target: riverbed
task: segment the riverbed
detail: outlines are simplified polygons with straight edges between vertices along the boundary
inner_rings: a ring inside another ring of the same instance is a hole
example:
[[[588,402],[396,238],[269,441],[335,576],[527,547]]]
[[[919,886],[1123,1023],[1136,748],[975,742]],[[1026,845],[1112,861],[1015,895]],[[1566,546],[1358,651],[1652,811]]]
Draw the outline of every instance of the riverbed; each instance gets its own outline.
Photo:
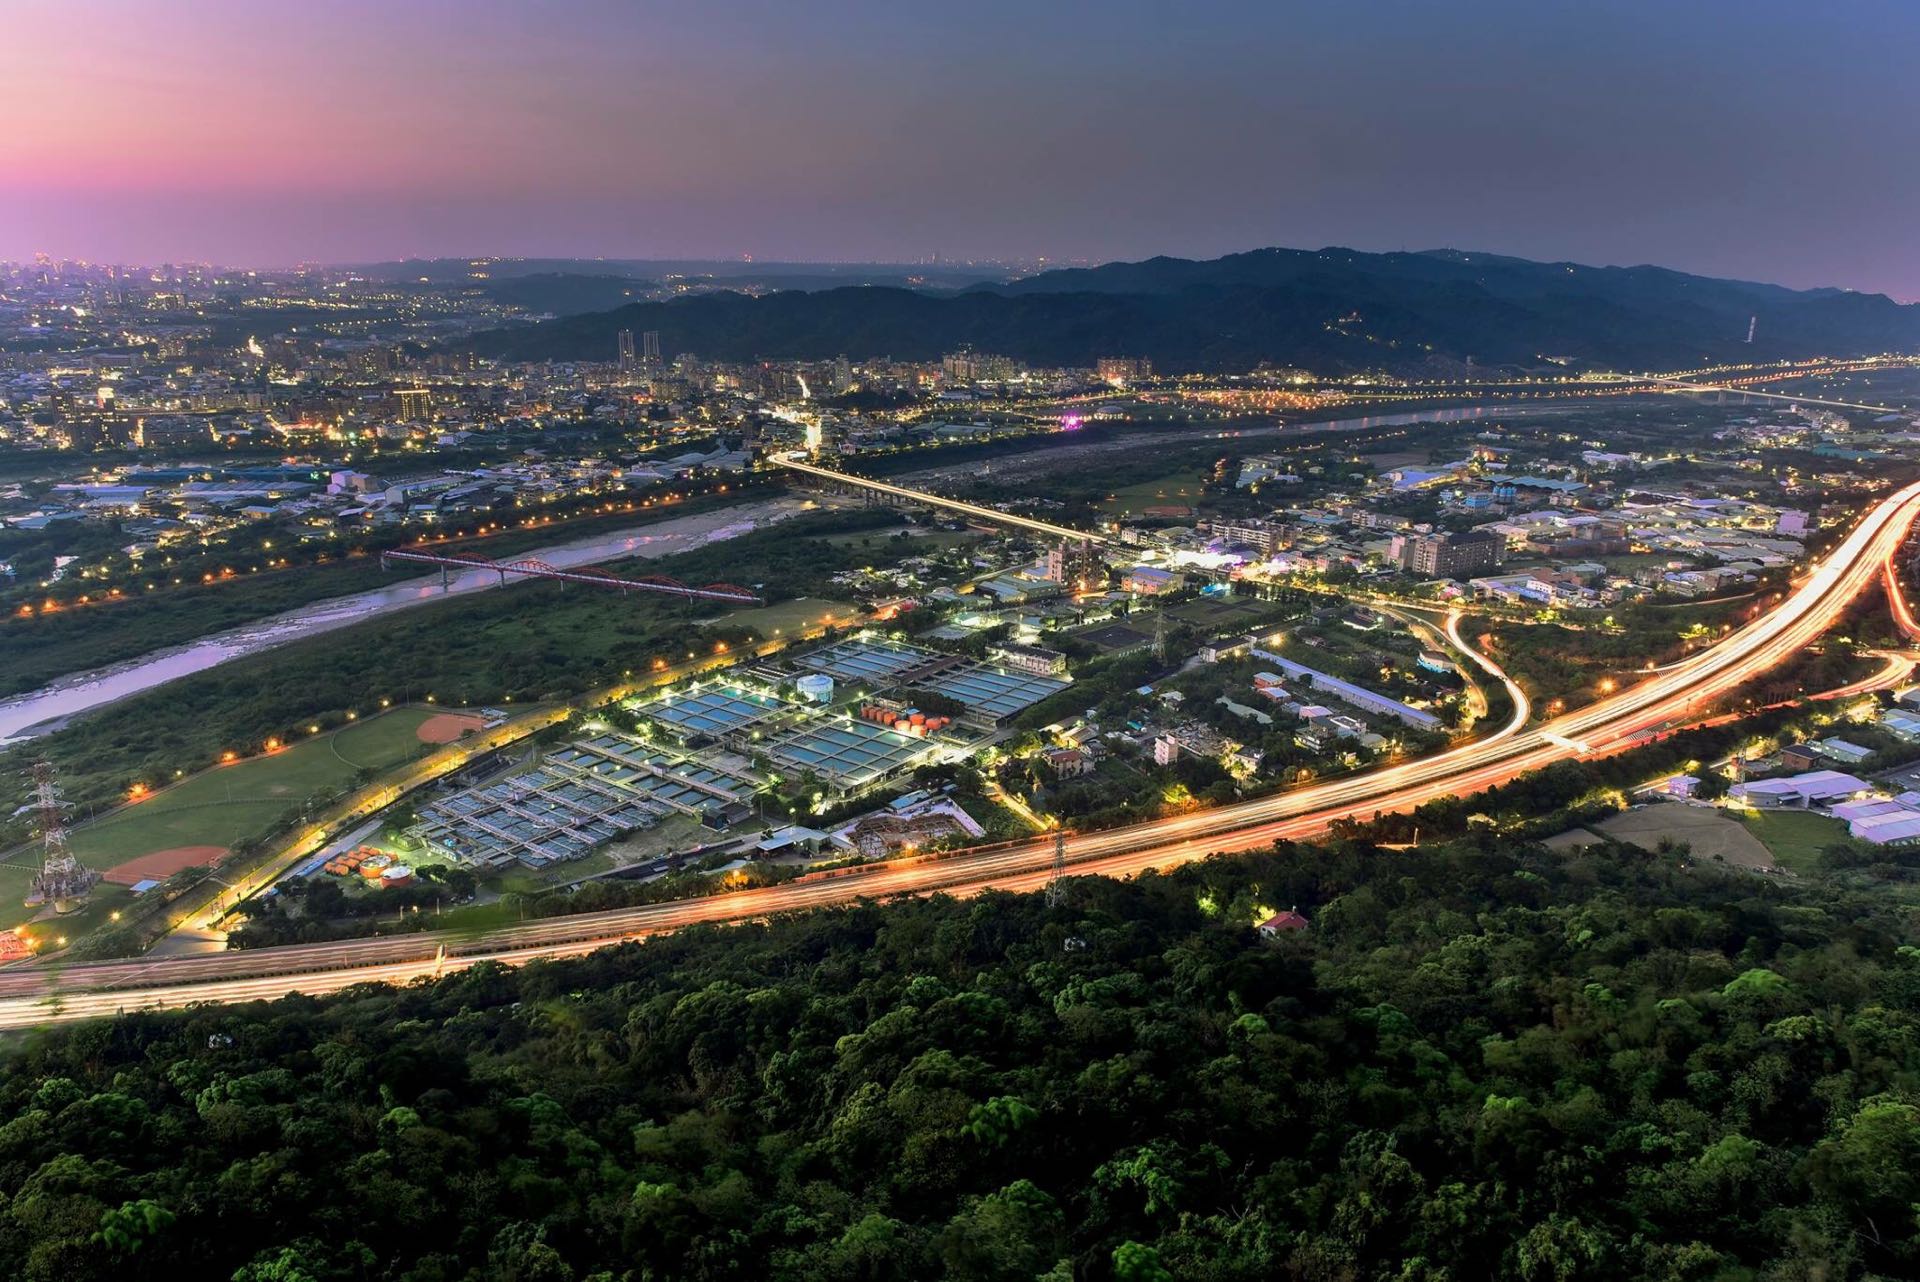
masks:
[[[451,572],[443,583],[440,573],[404,579],[382,588],[329,599],[93,671],[68,675],[37,691],[0,700],[0,747],[50,732],[85,713],[231,661],[404,610],[459,596],[505,588],[531,580],[518,576],[503,577],[490,569]],[[674,517],[621,531],[595,535],[522,554],[563,569],[630,559],[656,559],[737,537],[788,519],[816,505],[801,498],[778,498]]]

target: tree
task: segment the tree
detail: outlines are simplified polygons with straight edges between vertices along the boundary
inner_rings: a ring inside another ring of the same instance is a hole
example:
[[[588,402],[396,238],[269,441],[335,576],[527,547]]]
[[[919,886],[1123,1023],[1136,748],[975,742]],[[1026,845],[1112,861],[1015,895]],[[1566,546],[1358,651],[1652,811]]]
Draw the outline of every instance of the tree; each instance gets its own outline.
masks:
[[[1024,1178],[989,1195],[970,1200],[949,1224],[941,1239],[941,1254],[948,1267],[948,1276],[959,1282],[1029,1282],[1057,1259],[1065,1243],[1065,1221],[1054,1198]]]
[[[1116,1282],[1174,1282],[1174,1274],[1163,1265],[1157,1252],[1152,1247],[1130,1240],[1117,1246],[1112,1253],[1113,1276]]]
[[[1015,1135],[1038,1117],[1038,1112],[1018,1098],[1011,1096],[997,1096],[984,1103],[976,1105],[971,1109],[965,1131],[972,1137],[987,1147],[996,1148],[1005,1146]]]
[[[127,1202],[107,1212],[96,1235],[98,1239],[114,1249],[132,1254],[174,1222],[176,1218],[173,1212],[156,1202],[146,1199]]]
[[[1854,1222],[1856,1229],[1878,1244],[1914,1235],[1913,1205],[1920,1200],[1920,1106],[1883,1096],[1867,1101],[1837,1135],[1818,1144],[1808,1162],[1809,1175],[1816,1189]]]

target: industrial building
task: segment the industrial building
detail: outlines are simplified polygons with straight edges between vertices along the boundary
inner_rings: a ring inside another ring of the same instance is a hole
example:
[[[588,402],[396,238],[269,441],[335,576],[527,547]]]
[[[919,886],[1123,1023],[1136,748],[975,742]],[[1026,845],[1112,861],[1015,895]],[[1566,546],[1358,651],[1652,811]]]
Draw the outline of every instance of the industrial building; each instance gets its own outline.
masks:
[[[886,639],[859,636],[797,656],[792,669],[754,668],[737,677],[695,682],[625,705],[637,720],[637,734],[605,729],[546,754],[533,769],[484,780],[425,805],[409,833],[438,854],[487,870],[517,864],[536,869],[583,857],[600,846],[677,814],[694,816],[713,829],[748,819],[752,799],[775,778],[813,777],[834,798],[854,797],[898,779],[920,765],[976,747],[983,734],[1070,684],[1066,677],[1038,675]],[[942,696],[965,709],[956,715],[932,715],[912,706],[916,692]],[[858,706],[832,702],[841,690],[894,691],[900,698],[873,697]]]
[[[966,707],[957,719],[982,730],[1000,727],[1027,708],[1070,686],[1070,678],[1011,671],[1004,667],[886,639],[862,637],[836,643],[797,658],[795,662],[802,667],[874,689],[925,690],[953,699]]]
[[[608,731],[549,753],[537,768],[467,789],[423,807],[410,834],[438,852],[479,868],[501,868],[516,862],[534,869],[585,856],[597,847],[677,812],[706,818],[731,811],[742,818],[758,785],[752,780],[652,746],[628,735]]]
[[[1286,676],[1313,689],[1329,694],[1363,711],[1395,719],[1415,728],[1430,730],[1443,729],[1444,723],[1433,714],[1302,664],[1262,648],[1251,650],[1252,656],[1279,667]]]

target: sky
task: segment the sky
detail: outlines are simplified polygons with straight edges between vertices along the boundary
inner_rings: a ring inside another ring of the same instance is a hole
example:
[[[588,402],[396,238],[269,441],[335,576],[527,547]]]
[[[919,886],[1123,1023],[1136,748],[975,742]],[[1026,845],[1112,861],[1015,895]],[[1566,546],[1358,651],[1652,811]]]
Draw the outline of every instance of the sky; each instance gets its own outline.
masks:
[[[1804,286],[1839,285],[1919,300],[1920,5],[1908,0],[1335,0],[1107,0],[1103,3],[891,0],[301,0],[0,0],[0,261],[50,255],[113,262],[205,261],[240,267],[476,254],[911,261],[930,257],[1083,260],[1212,255],[1269,245],[1379,250],[1451,247],[1593,263],[1641,263]]]

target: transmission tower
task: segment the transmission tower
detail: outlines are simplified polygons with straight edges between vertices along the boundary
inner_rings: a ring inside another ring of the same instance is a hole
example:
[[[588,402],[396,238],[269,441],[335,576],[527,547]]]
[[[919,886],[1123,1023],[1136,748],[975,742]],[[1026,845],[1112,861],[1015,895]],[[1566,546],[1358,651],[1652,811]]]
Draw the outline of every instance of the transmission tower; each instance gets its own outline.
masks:
[[[1066,834],[1064,830],[1057,830],[1054,837],[1054,850],[1051,876],[1046,889],[1046,899],[1049,907],[1058,907],[1064,900],[1064,881],[1066,874]]]
[[[1163,607],[1156,613],[1156,624],[1153,643],[1153,653],[1157,661],[1165,663],[1168,656],[1168,642],[1166,616],[1166,611]]]
[[[66,804],[59,791],[50,761],[42,760],[34,764],[32,771],[44,853],[42,868],[34,877],[25,904],[30,907],[51,903],[58,913],[69,912],[78,907],[97,880],[97,874],[81,865],[71,851],[66,830],[65,815]]]

